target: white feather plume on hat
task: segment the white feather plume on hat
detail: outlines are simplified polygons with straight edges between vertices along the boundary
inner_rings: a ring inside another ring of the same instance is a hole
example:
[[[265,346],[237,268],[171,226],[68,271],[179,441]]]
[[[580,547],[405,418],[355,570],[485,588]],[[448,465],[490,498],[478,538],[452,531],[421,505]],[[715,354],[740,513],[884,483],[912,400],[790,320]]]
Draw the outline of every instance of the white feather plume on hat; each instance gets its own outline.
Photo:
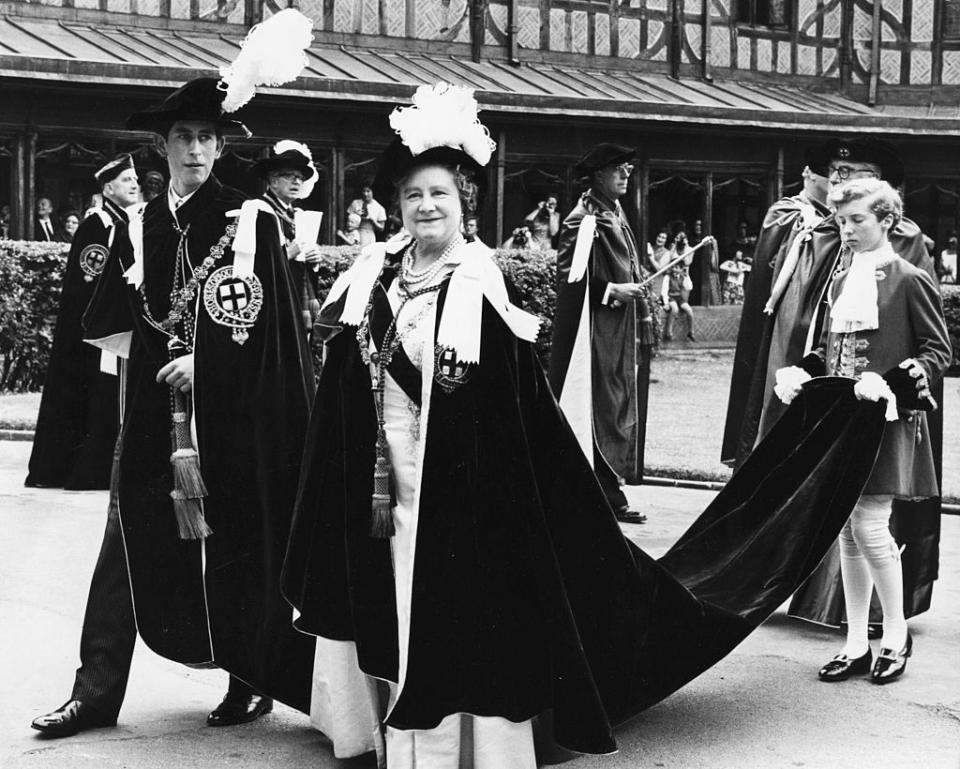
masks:
[[[250,101],[259,85],[281,85],[296,79],[307,64],[306,50],[312,42],[312,20],[296,9],[286,8],[251,28],[241,45],[241,51],[233,62],[228,66],[220,68],[220,88],[226,92],[222,105],[223,112],[232,113]]]
[[[311,177],[304,180],[297,195],[297,199],[306,199],[312,194],[315,184],[319,177],[318,173],[312,159],[312,154],[306,144],[292,140],[281,140],[274,145],[273,150],[277,156],[289,151],[294,151],[306,157],[308,161],[308,165],[312,173]]]
[[[442,82],[432,86],[420,86],[414,94],[412,106],[395,108],[389,119],[391,126],[414,156],[437,147],[449,147],[463,151],[481,166],[485,166],[489,161],[496,144],[490,137],[488,129],[480,122],[477,116],[479,110],[473,89]]]

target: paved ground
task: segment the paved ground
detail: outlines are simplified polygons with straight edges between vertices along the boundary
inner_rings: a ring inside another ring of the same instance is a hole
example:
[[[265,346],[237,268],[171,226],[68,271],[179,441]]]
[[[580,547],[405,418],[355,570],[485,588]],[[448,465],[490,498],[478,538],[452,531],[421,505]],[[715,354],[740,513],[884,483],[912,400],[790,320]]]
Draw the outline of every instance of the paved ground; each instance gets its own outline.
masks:
[[[60,705],[68,695],[77,661],[77,647],[86,592],[102,534],[105,493],[25,490],[22,485],[30,443],[0,442],[0,682],[0,766],[4,769],[158,769],[170,767],[204,769],[371,767],[369,758],[338,762],[304,717],[283,707],[254,725],[214,730],[202,725],[206,712],[220,700],[226,676],[218,671],[196,671],[166,662],[138,645],[126,703],[117,728],[84,733],[66,740],[44,741],[27,727],[32,717]],[[879,688],[862,679],[835,685],[819,684],[814,672],[842,643],[834,633],[788,619],[780,611],[726,659],[679,692],[618,730],[619,753],[613,756],[580,758],[566,765],[574,769],[661,767],[672,769],[891,768],[960,769],[960,517],[944,518],[942,573],[931,612],[911,622],[917,649],[904,679]],[[662,554],[711,498],[710,492],[644,487],[632,491],[633,501],[651,512],[650,525],[629,527],[628,534],[652,554]]]

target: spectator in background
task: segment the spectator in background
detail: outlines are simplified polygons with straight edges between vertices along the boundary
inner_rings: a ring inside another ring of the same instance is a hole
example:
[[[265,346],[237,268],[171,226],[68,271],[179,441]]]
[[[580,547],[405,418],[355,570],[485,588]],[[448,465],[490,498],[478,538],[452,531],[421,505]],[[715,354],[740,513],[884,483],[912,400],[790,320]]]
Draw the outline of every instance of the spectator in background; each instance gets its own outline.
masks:
[[[103,197],[101,193],[93,193],[88,200],[84,209],[83,218],[84,220],[92,214],[95,213],[103,207]]]
[[[536,208],[527,215],[525,222],[540,243],[545,239],[551,241],[545,248],[556,247],[556,239],[559,233],[561,221],[558,209],[558,197],[552,194],[547,196],[545,200],[538,203]],[[545,227],[541,227],[538,234],[537,222],[542,223]]]
[[[956,284],[958,275],[957,252],[958,239],[956,233],[952,233],[947,242],[947,247],[941,251],[940,258],[941,282],[945,284]]]
[[[693,240],[698,243],[706,239],[695,258],[692,267],[694,287],[694,302],[702,306],[715,306],[721,304],[721,291],[718,260],[718,249],[716,239],[709,235],[705,235],[702,220],[697,219],[693,224]]]
[[[647,244],[647,255],[645,267],[650,274],[654,274],[667,265],[671,257],[671,251],[667,246],[668,234],[666,230],[661,228],[656,233],[653,244]],[[650,295],[656,299],[661,298],[663,285],[666,278],[666,273],[654,279],[650,285]]]
[[[726,260],[719,266],[725,275],[723,287],[723,303],[729,305],[741,305],[744,301],[744,285],[745,265],[739,256],[740,252],[736,252],[734,258]]]
[[[464,235],[465,239],[468,243],[477,242],[479,241],[478,230],[479,226],[478,221],[478,217],[475,215],[469,215],[464,218]]]
[[[70,210],[63,214],[60,219],[60,226],[56,234],[56,240],[60,242],[71,243],[80,223],[80,215],[78,211]]]
[[[49,198],[42,197],[37,200],[36,207],[36,214],[34,238],[39,241],[47,241],[51,242],[56,240],[56,229],[51,218],[53,211],[53,206]]]
[[[751,270],[757,241],[757,236],[749,234],[749,225],[745,220],[741,220],[737,226],[737,236],[730,248],[732,258],[742,263],[743,281],[743,285],[745,286]]]
[[[152,200],[162,193],[166,185],[163,174],[158,171],[152,170],[145,174],[141,190],[143,202],[148,202]]]
[[[0,239],[9,238],[11,229],[12,213],[11,208],[9,204],[0,205]]]
[[[689,268],[694,256],[694,249],[689,246],[685,232],[681,230],[675,237],[669,256],[669,262],[682,256],[684,258],[667,271],[667,278],[663,285],[661,294],[666,311],[666,317],[664,325],[663,339],[669,341],[673,339],[672,332],[674,322],[680,311],[689,318],[689,329],[686,337],[692,342],[696,341],[694,335],[694,316],[689,300],[692,283],[689,273]]]
[[[516,228],[512,231],[511,235],[503,244],[503,249],[528,250],[539,250],[539,245],[535,242],[528,226],[524,224]]]
[[[359,214],[351,212],[347,214],[346,221],[345,230],[337,230],[338,245],[360,245],[360,233],[359,229],[361,221],[361,218]]]
[[[531,243],[536,245],[536,250],[549,250],[554,247],[554,242],[550,234],[548,222],[543,219],[535,219],[532,224],[531,231]]]
[[[377,240],[384,232],[387,218],[385,210],[381,204],[374,199],[372,188],[369,183],[363,186],[361,190],[361,197],[352,201],[349,205],[348,212],[359,214],[361,220],[359,229],[360,235],[360,245],[364,246]]]

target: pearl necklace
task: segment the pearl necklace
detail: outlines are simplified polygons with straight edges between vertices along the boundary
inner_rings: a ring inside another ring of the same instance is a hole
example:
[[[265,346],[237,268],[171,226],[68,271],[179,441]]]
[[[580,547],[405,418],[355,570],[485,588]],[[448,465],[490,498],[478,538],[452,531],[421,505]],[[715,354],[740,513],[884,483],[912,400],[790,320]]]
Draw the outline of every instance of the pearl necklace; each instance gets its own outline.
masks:
[[[416,240],[404,255],[399,278],[401,287],[405,290],[415,288],[422,285],[429,285],[439,274],[449,261],[454,250],[464,242],[463,237],[458,235],[454,237],[436,260],[425,269],[418,271],[413,270],[413,264],[415,260],[417,245]]]

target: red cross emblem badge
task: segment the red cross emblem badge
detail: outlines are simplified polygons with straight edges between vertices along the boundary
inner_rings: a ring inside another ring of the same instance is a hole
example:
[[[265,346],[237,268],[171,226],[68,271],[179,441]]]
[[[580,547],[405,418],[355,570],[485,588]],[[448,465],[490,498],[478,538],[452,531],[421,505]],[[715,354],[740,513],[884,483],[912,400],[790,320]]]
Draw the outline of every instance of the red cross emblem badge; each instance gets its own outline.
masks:
[[[241,345],[249,338],[249,330],[255,323],[263,304],[263,287],[258,277],[253,274],[239,278],[234,276],[232,264],[220,268],[210,274],[204,287],[204,306],[209,316],[216,324],[232,328],[232,340]]]
[[[98,243],[92,243],[83,248],[80,253],[79,260],[80,267],[84,274],[84,281],[88,283],[94,281],[104,270],[109,252],[105,245]]]
[[[434,379],[446,393],[450,393],[467,382],[472,377],[473,365],[458,360],[455,349],[438,345],[435,349],[435,366]]]

